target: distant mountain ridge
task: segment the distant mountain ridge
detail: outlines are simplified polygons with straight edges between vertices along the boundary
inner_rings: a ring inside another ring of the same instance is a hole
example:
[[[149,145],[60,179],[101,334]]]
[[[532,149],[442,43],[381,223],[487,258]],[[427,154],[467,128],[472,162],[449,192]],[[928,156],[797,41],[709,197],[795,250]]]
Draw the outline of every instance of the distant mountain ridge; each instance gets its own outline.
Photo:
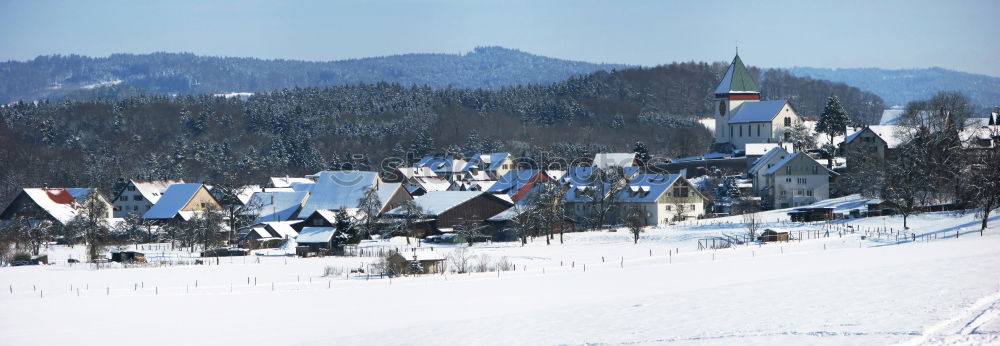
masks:
[[[982,107],[990,107],[1000,104],[1000,78],[984,75],[955,71],[937,67],[924,69],[908,69],[892,70],[876,68],[840,68],[836,69],[804,67],[785,68],[795,76],[842,82],[879,95],[887,105],[905,105],[907,102],[929,98],[939,91],[959,91],[968,96],[972,102]]]
[[[317,87],[384,82],[406,85],[426,85],[436,88],[496,89],[507,86],[530,84],[548,84],[597,71],[628,67],[620,64],[600,64],[543,57],[516,50],[499,47],[479,47],[466,54],[409,54],[323,62],[291,60],[270,60],[251,58],[199,56],[189,53],[115,54],[107,57],[96,58],[73,55],[41,56],[29,61],[10,61],[0,63],[0,103],[70,96],[113,96],[133,94],[140,91],[168,94],[185,94],[271,91],[295,87]]]

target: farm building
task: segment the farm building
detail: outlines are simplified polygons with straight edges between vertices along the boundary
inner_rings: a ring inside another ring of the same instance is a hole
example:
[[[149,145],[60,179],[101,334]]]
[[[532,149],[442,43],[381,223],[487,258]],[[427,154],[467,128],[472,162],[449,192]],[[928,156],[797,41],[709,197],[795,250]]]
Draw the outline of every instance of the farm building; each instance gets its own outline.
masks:
[[[387,260],[390,269],[393,273],[405,275],[442,273],[445,269],[444,264],[445,257],[433,251],[422,250],[420,251],[406,251],[393,253]]]

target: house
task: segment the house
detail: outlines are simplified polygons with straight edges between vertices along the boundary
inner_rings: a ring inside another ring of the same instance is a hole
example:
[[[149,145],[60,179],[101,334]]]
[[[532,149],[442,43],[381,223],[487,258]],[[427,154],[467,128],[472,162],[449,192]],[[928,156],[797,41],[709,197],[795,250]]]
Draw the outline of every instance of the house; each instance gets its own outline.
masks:
[[[636,153],[596,153],[593,161],[592,166],[603,169],[614,167],[637,167],[638,165],[636,159]]]
[[[404,203],[413,199],[413,196],[410,194],[402,183],[383,183],[378,186],[376,192],[382,205],[379,210],[379,216],[390,210],[395,208]]]
[[[303,220],[299,225],[299,229],[306,227],[337,227],[337,217],[338,211],[322,209],[315,211]],[[358,208],[348,208],[343,210],[350,219],[351,222],[356,221],[361,213]]]
[[[754,190],[759,196],[765,186],[766,186],[763,173],[773,166],[775,164],[790,154],[783,147],[774,147],[754,162],[752,166],[748,171],[747,176],[751,181]]]
[[[149,220],[164,221],[185,221],[189,220],[198,213],[210,209],[221,210],[221,206],[214,196],[208,190],[204,184],[173,184],[166,189],[160,198],[142,217]]]
[[[139,216],[144,215],[159,199],[162,194],[170,185],[175,184],[184,183],[182,179],[147,180],[139,179],[132,179],[121,189],[114,196],[113,204],[114,208],[114,217],[119,218],[123,218],[131,214]]]
[[[863,153],[868,155],[881,161],[892,158],[894,150],[902,144],[900,129],[894,125],[869,125],[846,135],[844,140],[840,145],[840,150],[843,156],[850,156],[849,153]]]
[[[331,227],[304,227],[299,233],[296,239],[298,246],[296,250],[297,254],[301,256],[306,256],[306,254],[302,254],[299,249],[307,249],[307,252],[322,254],[330,253],[335,248],[334,239],[337,228]]]
[[[427,192],[438,191],[448,191],[452,183],[447,180],[438,176],[435,172],[428,167],[400,167],[389,174],[390,179],[386,179],[389,181],[401,182],[410,194],[414,196],[418,196]]]
[[[503,176],[514,167],[511,154],[505,153],[499,153],[477,154],[472,156],[467,163],[462,172],[467,175],[466,179],[473,180],[496,180]],[[485,176],[480,176],[479,173],[485,173]]]
[[[377,190],[382,182],[377,172],[359,171],[324,171],[317,174],[315,185],[311,188],[308,200],[297,215],[297,219],[304,219],[317,210],[325,209],[330,210],[337,210],[349,208],[358,208],[369,190],[373,189]]]
[[[103,205],[101,217],[110,219],[113,215],[113,205],[95,188],[24,188],[7,206],[0,215],[0,220],[9,220],[20,216],[25,217],[35,222],[49,221],[59,226],[65,226],[80,214],[86,200],[93,195]]]
[[[526,199],[536,188],[541,183],[549,181],[549,176],[540,170],[510,170],[485,192],[496,194],[503,194],[509,197],[514,203],[518,203]]]
[[[451,181],[459,179],[464,169],[468,163],[459,156],[452,154],[437,154],[433,155],[429,155],[424,157],[413,166],[419,168],[425,167],[430,169],[438,176],[446,180]]]
[[[760,91],[751,75],[737,54],[714,92],[714,101],[718,106],[714,107],[715,129],[715,151],[728,152],[744,150],[747,143],[772,143],[788,141],[788,132],[793,126],[803,121],[788,101],[784,100],[761,101]]]
[[[623,218],[629,207],[637,206],[643,209],[646,225],[663,225],[668,224],[672,221],[680,221],[702,217],[706,214],[704,206],[707,199],[698,189],[682,176],[678,174],[639,174],[628,182],[626,186],[619,191],[615,201],[618,205],[618,214]]]
[[[290,239],[294,239],[298,236],[298,232],[294,227],[303,221],[281,221],[279,222],[265,222],[257,224],[248,228],[245,234],[240,237],[242,246],[260,247],[263,242],[283,240],[280,242],[276,242],[271,246],[276,246],[285,240]]]
[[[390,255],[387,260],[390,271],[395,274],[409,275],[418,274],[429,274],[442,273],[445,269],[444,263],[445,259],[442,255],[430,250],[408,251],[396,252]],[[414,272],[419,268],[420,272]]]
[[[785,208],[803,206],[829,198],[830,176],[836,174],[804,153],[798,152],[789,155],[775,163],[763,173],[764,186],[760,189],[762,200],[767,205],[774,208]]]
[[[436,192],[430,192],[413,200],[414,204],[421,209],[419,224],[414,227],[423,231],[424,235],[447,233],[453,232],[454,227],[468,221],[481,222],[510,208],[513,204],[490,193],[471,191],[440,191]],[[407,212],[400,206],[384,214],[390,218],[398,218],[407,217]]]
[[[249,215],[253,214],[258,216],[254,223],[285,221],[292,219],[298,213],[309,198],[309,192],[285,191],[280,192],[257,192],[252,195],[247,205],[248,206],[243,212]]]
[[[744,155],[746,158],[747,169],[749,170],[756,163],[758,159],[776,147],[782,147],[786,152],[790,152],[794,151],[793,145],[790,143],[747,143]]]

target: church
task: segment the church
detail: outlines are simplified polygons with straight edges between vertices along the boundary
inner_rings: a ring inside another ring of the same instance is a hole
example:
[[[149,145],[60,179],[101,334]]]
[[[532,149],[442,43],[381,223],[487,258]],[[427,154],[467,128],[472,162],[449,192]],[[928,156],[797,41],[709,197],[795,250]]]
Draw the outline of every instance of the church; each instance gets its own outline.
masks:
[[[802,121],[790,103],[784,100],[761,101],[760,91],[737,53],[714,93],[714,101],[717,105],[714,112],[715,126],[715,150],[723,152],[744,151],[747,143],[775,143],[786,142],[791,128]]]

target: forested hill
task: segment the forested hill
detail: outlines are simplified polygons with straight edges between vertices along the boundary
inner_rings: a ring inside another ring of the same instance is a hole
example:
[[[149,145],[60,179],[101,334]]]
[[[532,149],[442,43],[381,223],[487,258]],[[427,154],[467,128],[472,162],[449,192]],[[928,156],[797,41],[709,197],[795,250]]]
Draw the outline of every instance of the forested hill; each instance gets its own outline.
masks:
[[[927,99],[940,91],[957,91],[969,96],[972,102],[978,106],[991,108],[996,105],[1000,105],[1000,78],[984,75],[954,71],[941,68],[891,70],[873,68],[851,68],[833,69],[802,67],[795,67],[787,70],[797,76],[806,76],[814,78],[842,82],[877,94],[884,99],[887,104],[904,106],[911,101]]]
[[[89,95],[120,96],[110,92],[134,94],[141,92],[167,94],[227,93],[232,92],[263,92],[296,87],[320,87],[382,82],[397,83],[403,85],[426,85],[435,88],[478,88],[495,89],[506,86],[530,84],[546,84],[597,71],[624,67],[623,65],[597,64],[544,57],[498,47],[482,47],[465,54],[411,54],[325,62],[201,56],[181,53],[115,54],[101,59],[75,55],[61,56],[41,56],[26,62],[11,61],[0,63],[0,104],[19,100],[30,101],[48,98],[54,99],[69,95],[84,98]],[[104,94],[92,93],[95,89],[113,85],[119,88],[103,90]]]
[[[550,84],[525,85],[494,90],[422,87],[380,83],[321,88],[295,88],[254,95],[247,99],[216,97],[206,94],[174,97],[158,95],[109,99],[48,101],[0,106],[0,178],[0,204],[7,202],[18,188],[32,186],[94,186],[108,192],[118,179],[177,177],[193,182],[264,184],[267,176],[308,174],[349,163],[356,169],[378,169],[381,158],[403,156],[408,150],[416,155],[442,151],[467,153],[505,151],[546,163],[546,156],[568,158],[591,157],[595,151],[630,151],[635,141],[643,141],[654,155],[673,157],[704,154],[712,141],[710,132],[696,123],[696,119],[712,115],[712,93],[727,64],[678,63],[651,68],[603,71]],[[842,84],[796,77],[772,69],[761,82],[765,98],[790,98],[800,114],[818,114],[829,94],[839,95],[849,113],[858,120],[878,115],[883,106],[879,97]]]

